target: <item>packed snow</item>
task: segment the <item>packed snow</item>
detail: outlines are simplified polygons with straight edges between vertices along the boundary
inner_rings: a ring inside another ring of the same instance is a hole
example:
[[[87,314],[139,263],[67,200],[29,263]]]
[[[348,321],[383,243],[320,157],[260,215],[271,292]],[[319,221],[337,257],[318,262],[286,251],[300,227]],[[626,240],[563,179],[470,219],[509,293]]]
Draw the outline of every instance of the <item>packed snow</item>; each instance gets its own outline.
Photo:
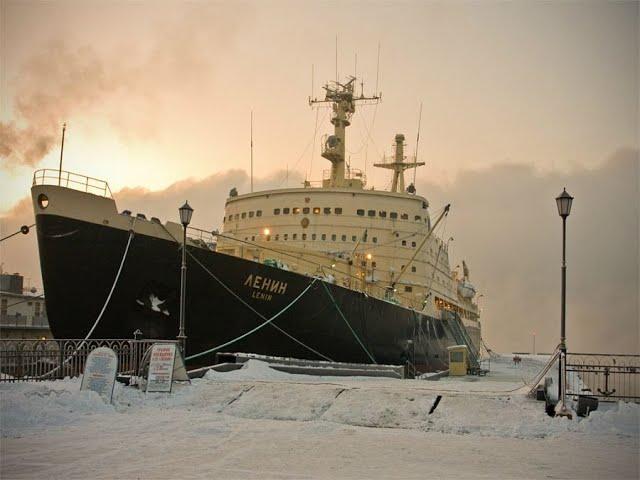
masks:
[[[506,356],[493,361],[487,377],[446,377],[437,381],[295,375],[272,370],[266,363],[252,359],[242,369],[226,373],[211,372],[189,384],[175,384],[172,394],[145,394],[137,388],[116,384],[111,406],[92,391],[81,391],[79,378],[37,383],[0,384],[2,445],[0,473],[3,478],[87,478],[174,478],[178,477],[273,478],[455,478],[638,478],[638,440],[640,436],[640,405],[627,403],[602,404],[588,418],[560,419],[545,415],[544,404],[526,397],[527,384],[544,365],[546,357],[525,357],[518,368]],[[437,395],[443,396],[434,413],[429,414]]]

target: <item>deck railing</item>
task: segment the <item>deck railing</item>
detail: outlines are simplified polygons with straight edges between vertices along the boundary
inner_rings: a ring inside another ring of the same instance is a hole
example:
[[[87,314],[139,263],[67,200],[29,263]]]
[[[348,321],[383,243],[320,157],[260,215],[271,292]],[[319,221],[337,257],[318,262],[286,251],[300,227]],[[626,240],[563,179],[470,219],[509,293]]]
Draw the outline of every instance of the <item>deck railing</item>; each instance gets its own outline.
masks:
[[[196,243],[200,246],[209,250],[215,250],[217,245],[217,232],[212,232],[197,228],[193,227],[187,227],[187,237]]]
[[[41,169],[34,172],[33,181],[33,185],[56,185],[101,196],[108,198],[113,198],[108,184],[106,181],[67,171],[63,171],[52,169]]]
[[[75,339],[20,340],[2,339],[0,343],[0,382],[15,382],[53,380],[68,377],[76,377],[83,373],[86,360],[90,352],[99,347],[109,347],[115,352],[118,359],[118,373],[125,374],[137,374],[145,353],[155,342],[170,343],[179,343],[175,340],[160,340],[146,339],[142,340],[126,339],[93,339],[89,340]]]

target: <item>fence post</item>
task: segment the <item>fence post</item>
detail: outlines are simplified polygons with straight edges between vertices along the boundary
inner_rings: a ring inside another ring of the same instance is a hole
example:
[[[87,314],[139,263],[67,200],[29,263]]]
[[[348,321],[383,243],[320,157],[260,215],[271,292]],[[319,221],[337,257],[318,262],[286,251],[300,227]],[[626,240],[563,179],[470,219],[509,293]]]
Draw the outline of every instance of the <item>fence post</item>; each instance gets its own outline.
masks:
[[[64,345],[59,341],[55,341],[58,345],[59,350],[58,361],[59,366],[58,371],[58,379],[63,379],[64,377],[63,370],[64,372]]]

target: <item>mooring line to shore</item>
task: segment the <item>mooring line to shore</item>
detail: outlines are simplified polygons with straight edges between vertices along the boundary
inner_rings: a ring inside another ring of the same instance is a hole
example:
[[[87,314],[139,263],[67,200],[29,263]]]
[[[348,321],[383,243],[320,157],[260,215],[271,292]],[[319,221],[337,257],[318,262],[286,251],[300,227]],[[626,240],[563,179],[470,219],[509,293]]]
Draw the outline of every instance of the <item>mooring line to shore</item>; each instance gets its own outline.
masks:
[[[347,325],[349,329],[359,344],[374,364],[378,364],[375,359],[365,346],[357,334],[354,330],[342,311],[338,305],[335,299],[331,293],[325,282],[321,282],[327,294],[341,317]]]
[[[290,308],[315,284],[318,279],[314,279],[294,300],[277,313],[259,325],[239,336],[229,341],[217,346],[199,353],[186,357],[185,360],[193,359],[216,351],[239,341],[254,333],[269,324]]]
[[[266,321],[267,319],[264,315],[259,312],[237,294],[213,273],[203,264],[199,261],[195,255],[187,249],[187,254],[206,272],[226,290],[239,301],[262,319]],[[325,360],[332,362],[335,360],[319,352],[293,336],[274,323],[267,323],[296,343]],[[163,224],[158,224],[176,243],[181,244]],[[185,360],[192,358],[188,356]]]
[[[93,332],[98,325],[110,301],[116,286],[118,282],[126,260],[132,240],[135,234],[135,225],[137,221],[137,217],[134,217],[131,227],[129,231],[129,235],[121,261],[113,283],[103,306],[95,322],[81,343],[69,357],[60,365],[48,372],[40,376],[39,378],[43,378],[48,376],[57,371],[65,365],[82,349]]]

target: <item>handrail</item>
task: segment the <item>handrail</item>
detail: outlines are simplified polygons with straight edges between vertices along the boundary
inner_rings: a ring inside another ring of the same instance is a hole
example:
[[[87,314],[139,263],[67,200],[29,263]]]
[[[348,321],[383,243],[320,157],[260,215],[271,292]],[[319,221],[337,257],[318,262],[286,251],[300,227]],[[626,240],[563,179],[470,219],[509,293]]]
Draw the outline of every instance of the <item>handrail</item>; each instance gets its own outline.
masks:
[[[187,237],[193,241],[197,243],[201,243],[207,248],[211,250],[215,249],[217,242],[217,234],[213,232],[208,231],[194,227],[189,226],[187,229]]]
[[[107,182],[103,180],[69,171],[64,171],[52,169],[39,169],[34,172],[32,185],[55,185],[101,196],[107,198],[113,198],[110,188]]]

